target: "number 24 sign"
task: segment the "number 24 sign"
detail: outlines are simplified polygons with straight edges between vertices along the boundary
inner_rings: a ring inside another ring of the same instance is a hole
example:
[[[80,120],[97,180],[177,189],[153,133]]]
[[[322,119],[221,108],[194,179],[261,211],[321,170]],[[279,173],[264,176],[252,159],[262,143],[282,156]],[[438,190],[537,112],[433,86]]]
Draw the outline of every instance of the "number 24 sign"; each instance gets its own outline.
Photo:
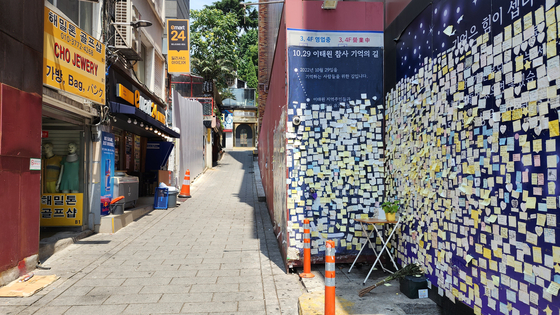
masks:
[[[189,20],[171,19],[167,19],[167,32],[168,36],[167,40],[168,44],[168,68],[170,73],[190,73],[189,46]]]

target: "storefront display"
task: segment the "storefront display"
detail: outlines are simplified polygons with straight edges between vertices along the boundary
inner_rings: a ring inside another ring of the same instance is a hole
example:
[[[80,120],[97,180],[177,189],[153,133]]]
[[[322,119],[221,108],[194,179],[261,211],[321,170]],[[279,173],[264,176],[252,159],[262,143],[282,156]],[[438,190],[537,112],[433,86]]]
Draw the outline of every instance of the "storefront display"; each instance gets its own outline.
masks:
[[[80,143],[84,142],[80,131],[74,130],[50,130],[44,133],[43,138],[42,176],[41,217],[40,221],[42,227],[53,226],[81,226],[83,223],[83,211],[84,201],[83,188],[84,184],[82,175],[83,169],[83,163]]]

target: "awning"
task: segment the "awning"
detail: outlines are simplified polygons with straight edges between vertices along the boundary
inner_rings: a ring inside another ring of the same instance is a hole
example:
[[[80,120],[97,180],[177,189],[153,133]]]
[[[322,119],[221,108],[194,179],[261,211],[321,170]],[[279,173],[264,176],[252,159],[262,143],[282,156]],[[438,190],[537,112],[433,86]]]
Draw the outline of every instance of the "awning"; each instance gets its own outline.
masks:
[[[157,129],[164,134],[166,134],[170,137],[175,138],[180,138],[180,134],[171,129],[149,115],[134,106],[124,104],[116,102],[110,101],[109,104],[111,112],[113,113],[126,115],[133,119],[137,119],[145,124],[150,125]]]

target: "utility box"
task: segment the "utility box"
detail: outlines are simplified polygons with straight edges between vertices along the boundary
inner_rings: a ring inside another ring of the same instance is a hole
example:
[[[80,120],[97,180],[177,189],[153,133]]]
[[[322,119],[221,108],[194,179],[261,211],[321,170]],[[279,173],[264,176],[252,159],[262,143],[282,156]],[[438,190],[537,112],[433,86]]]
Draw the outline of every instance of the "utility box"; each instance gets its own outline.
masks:
[[[419,290],[426,289],[428,288],[427,278],[424,276],[417,277],[413,276],[406,276],[400,279],[400,291],[404,294],[411,299],[419,299]]]
[[[124,196],[124,208],[134,207],[139,197],[139,181],[138,177],[134,176],[130,176],[123,172],[115,172],[115,177],[113,177],[113,198],[116,198],[120,196]]]

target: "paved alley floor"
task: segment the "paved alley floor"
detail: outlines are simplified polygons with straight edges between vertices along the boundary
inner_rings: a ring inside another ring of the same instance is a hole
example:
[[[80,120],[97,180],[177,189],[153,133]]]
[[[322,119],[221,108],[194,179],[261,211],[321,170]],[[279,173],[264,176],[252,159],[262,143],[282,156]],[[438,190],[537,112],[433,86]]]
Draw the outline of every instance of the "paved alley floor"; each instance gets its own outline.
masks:
[[[0,314],[105,314],[290,314],[297,314],[297,299],[304,291],[297,275],[286,273],[264,202],[258,202],[252,170],[252,151],[230,151],[224,155],[218,166],[208,171],[191,186],[191,198],[177,208],[166,210],[155,210],[114,234],[95,234],[51,256],[43,265],[52,269],[34,271],[39,275],[56,275],[61,278],[30,298],[0,298]]]

